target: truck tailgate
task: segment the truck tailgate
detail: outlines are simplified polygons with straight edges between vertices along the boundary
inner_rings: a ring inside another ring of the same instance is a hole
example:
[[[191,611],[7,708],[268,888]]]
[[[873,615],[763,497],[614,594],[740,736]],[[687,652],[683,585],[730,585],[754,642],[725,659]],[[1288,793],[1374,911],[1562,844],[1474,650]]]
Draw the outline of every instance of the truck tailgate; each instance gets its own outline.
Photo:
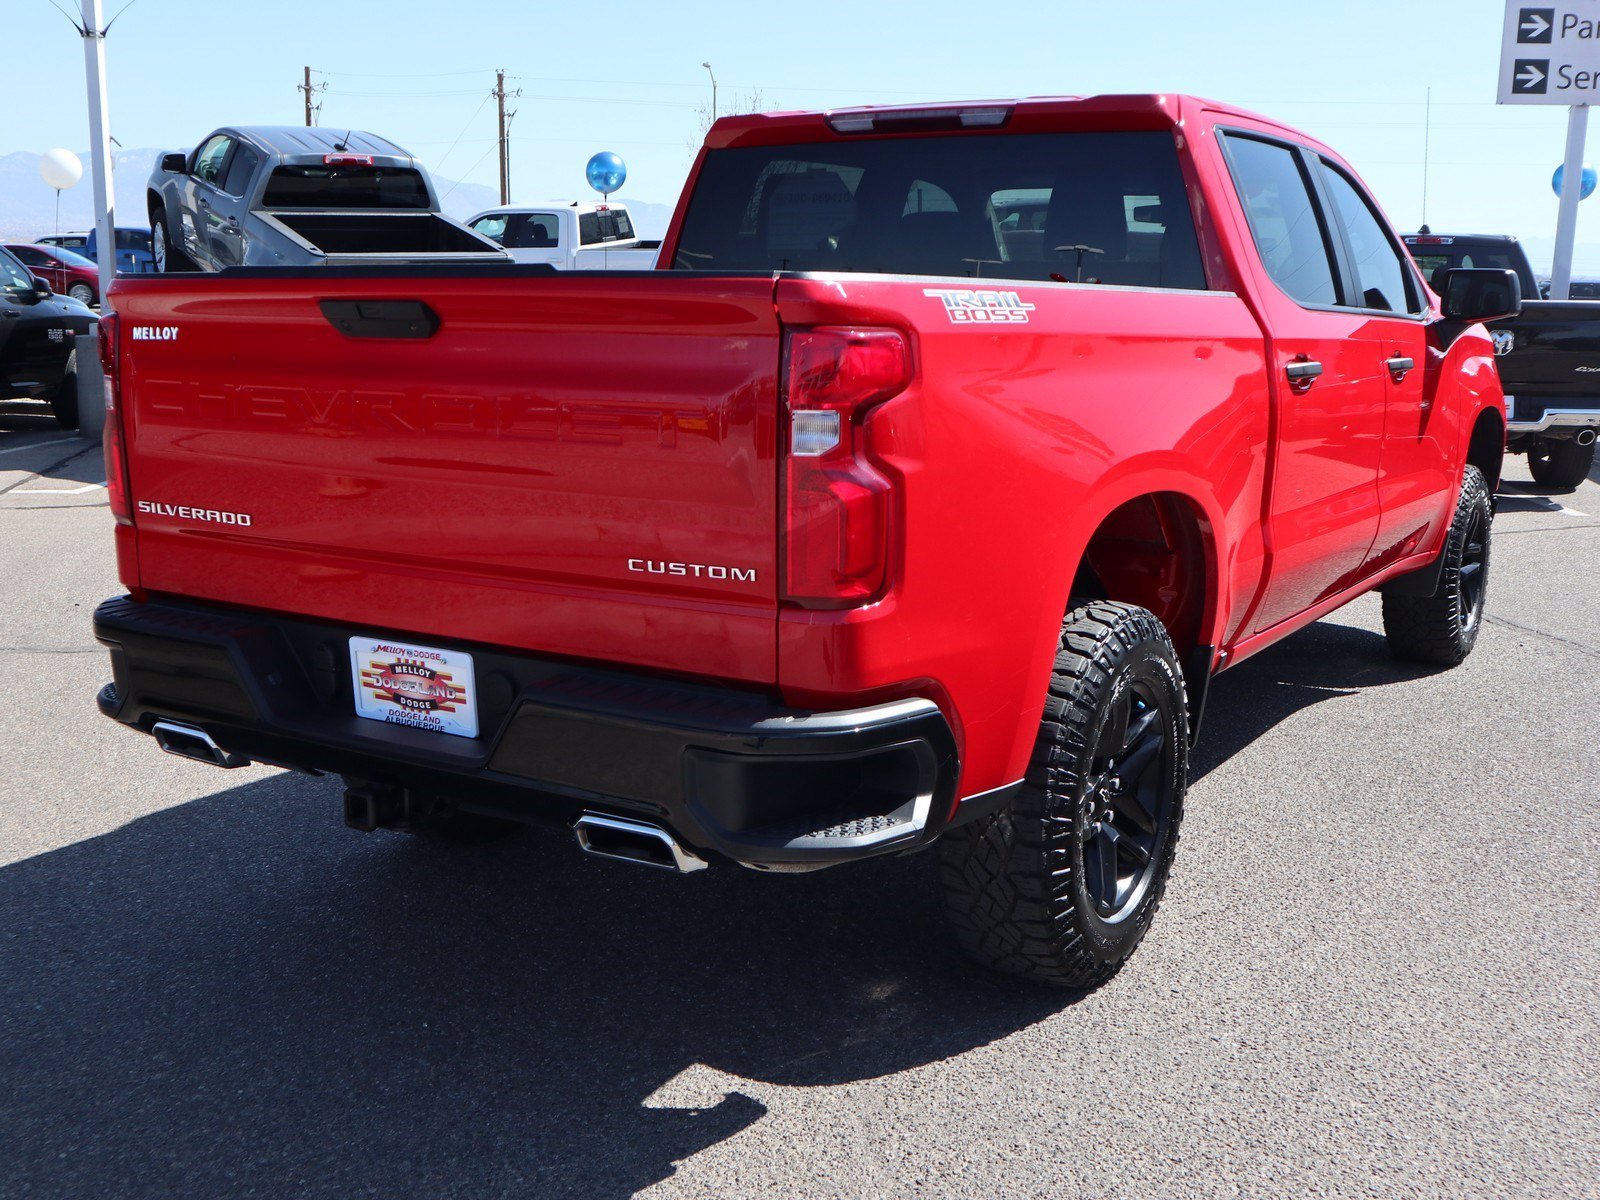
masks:
[[[284,278],[137,279],[119,286],[121,401],[137,530],[139,583],[146,590],[346,622],[360,627],[770,684],[775,675],[778,330],[770,277],[548,276],[510,270],[419,275],[323,271]],[[372,301],[423,302],[439,321],[431,336],[376,337]],[[342,312],[353,332],[334,327]]]

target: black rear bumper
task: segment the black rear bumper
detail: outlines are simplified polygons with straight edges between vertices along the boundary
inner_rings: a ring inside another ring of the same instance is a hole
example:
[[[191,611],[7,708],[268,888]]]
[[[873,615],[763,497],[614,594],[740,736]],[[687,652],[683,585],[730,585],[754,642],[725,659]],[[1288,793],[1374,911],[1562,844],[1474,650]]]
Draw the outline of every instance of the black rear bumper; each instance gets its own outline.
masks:
[[[110,650],[114,679],[98,700],[107,716],[148,733],[161,720],[198,727],[229,753],[280,766],[429,791],[471,811],[529,819],[571,820],[588,811],[659,822],[696,850],[762,868],[801,869],[920,847],[942,833],[955,793],[959,768],[954,738],[936,704],[919,698],[841,712],[810,712],[784,708],[755,693],[583,666],[430,637],[420,640],[471,652],[478,683],[481,736],[470,739],[355,717],[347,639],[392,633],[169,601],[139,602],[120,596],[101,604],[94,617],[96,638]]]

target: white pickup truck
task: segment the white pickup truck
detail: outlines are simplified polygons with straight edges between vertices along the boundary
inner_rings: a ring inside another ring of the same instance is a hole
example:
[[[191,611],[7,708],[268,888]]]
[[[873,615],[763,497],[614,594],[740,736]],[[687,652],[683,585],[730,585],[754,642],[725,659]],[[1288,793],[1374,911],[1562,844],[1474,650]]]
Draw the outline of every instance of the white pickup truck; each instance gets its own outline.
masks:
[[[636,235],[630,215],[624,205],[612,203],[582,205],[575,201],[559,201],[535,206],[502,206],[477,214],[467,223],[475,232],[501,245],[517,263],[547,263],[559,270],[648,270],[654,267],[661,242],[640,240]]]

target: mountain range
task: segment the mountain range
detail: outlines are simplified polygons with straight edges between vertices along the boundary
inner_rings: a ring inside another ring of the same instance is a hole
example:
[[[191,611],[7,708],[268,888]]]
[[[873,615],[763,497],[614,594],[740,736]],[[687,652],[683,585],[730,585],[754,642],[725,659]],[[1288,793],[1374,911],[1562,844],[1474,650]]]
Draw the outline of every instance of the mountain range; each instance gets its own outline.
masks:
[[[0,241],[32,241],[57,229],[56,193],[43,182],[38,169],[40,154],[21,151],[0,156]],[[142,226],[148,224],[143,201],[144,185],[162,151],[151,149],[114,150],[112,175],[117,194],[119,224]],[[496,205],[496,191],[483,185],[434,177],[445,212],[460,219]],[[87,230],[93,223],[93,191],[88,172],[88,152],[79,153],[85,164],[85,176],[75,187],[60,193],[59,231]],[[627,205],[641,237],[660,238],[666,230],[673,209],[666,205],[617,199]]]

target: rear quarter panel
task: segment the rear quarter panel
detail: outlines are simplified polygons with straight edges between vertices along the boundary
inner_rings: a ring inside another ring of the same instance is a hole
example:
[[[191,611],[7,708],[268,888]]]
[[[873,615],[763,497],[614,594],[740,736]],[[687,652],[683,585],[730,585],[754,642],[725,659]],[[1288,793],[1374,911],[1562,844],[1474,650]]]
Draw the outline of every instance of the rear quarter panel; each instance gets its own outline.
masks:
[[[1205,625],[1215,645],[1231,622],[1230,596],[1253,596],[1262,572],[1260,518],[1268,432],[1263,344],[1258,324],[1234,294],[1001,282],[991,285],[1033,306],[1024,325],[953,324],[938,290],[973,290],[977,281],[840,275],[780,279],[776,297],[784,326],[846,324],[895,326],[910,334],[917,367],[913,386],[869,415],[873,438],[899,479],[894,588],[880,604],[844,612],[781,611],[778,681],[791,702],[835,706],[866,693],[931,692],[955,719],[963,746],[963,796],[1020,779],[1037,732],[1051,661],[1079,558],[1101,520],[1126,499],[1155,491],[1186,495],[1201,515],[1214,562]]]

